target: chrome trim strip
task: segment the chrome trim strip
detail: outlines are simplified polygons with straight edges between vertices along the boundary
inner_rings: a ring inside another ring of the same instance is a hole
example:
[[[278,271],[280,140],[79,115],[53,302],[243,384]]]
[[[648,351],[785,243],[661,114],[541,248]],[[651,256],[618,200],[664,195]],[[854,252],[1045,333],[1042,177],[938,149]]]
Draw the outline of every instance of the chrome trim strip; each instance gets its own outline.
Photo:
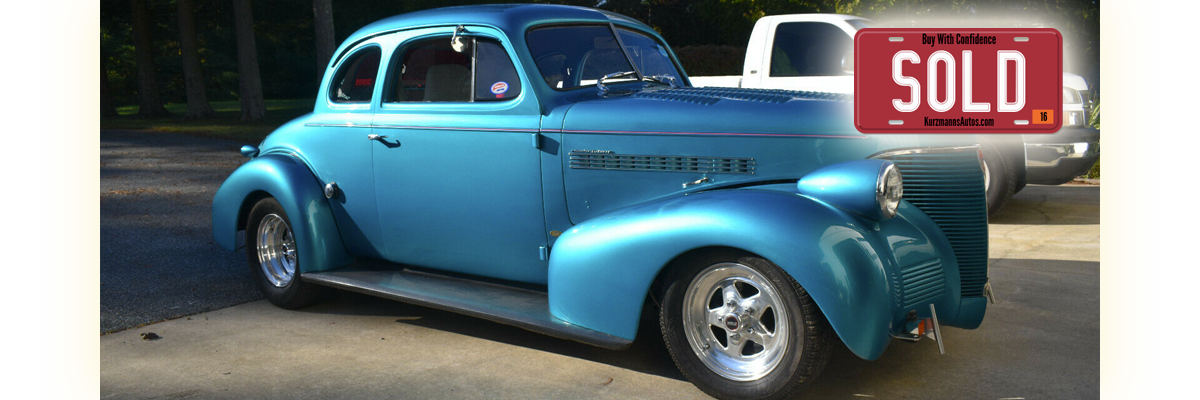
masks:
[[[525,129],[503,128],[481,128],[459,127],[443,127],[421,126],[387,125],[372,125],[373,128],[388,129],[422,130],[435,130],[458,131],[473,131],[496,132],[534,133],[538,133],[538,129]]]
[[[591,130],[545,129],[541,130],[533,129],[485,128],[449,127],[413,126],[340,123],[307,123],[303,126],[312,127],[339,127],[393,129],[432,130],[476,131],[495,132],[508,132],[531,133],[543,132],[562,133],[595,134],[629,134],[652,135],[691,135],[714,136],[738,136],[761,137],[806,137],[836,139],[871,139],[866,136],[827,135],[811,134],[778,134],[756,133],[718,132],[674,132],[652,131],[613,131]]]
[[[362,128],[393,129],[422,130],[437,130],[460,131],[504,132],[527,133],[539,133],[537,129],[488,128],[452,127],[416,126],[392,125],[364,124],[359,124],[345,123],[341,124],[319,123],[306,123],[305,126],[312,127],[339,127]]]
[[[944,153],[975,150],[980,150],[980,145],[976,145],[944,147],[927,147],[881,151],[868,157],[869,159],[873,159],[916,154],[925,154]]]
[[[370,128],[373,126],[368,124],[364,125],[365,124],[342,123],[338,124],[334,123],[305,123],[305,127],[340,127],[363,128]]]

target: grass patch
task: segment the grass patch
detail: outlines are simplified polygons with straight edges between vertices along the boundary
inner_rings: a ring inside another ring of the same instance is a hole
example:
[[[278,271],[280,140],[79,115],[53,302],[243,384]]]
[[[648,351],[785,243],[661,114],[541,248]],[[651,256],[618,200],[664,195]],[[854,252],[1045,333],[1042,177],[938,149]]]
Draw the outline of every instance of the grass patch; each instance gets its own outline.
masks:
[[[312,111],[315,99],[281,99],[279,100],[264,100],[267,110],[263,121],[252,123],[240,123],[241,111],[239,101],[225,101],[209,102],[215,113],[211,118],[196,120],[183,120],[182,116],[186,113],[186,104],[172,103],[165,106],[172,115],[158,118],[139,118],[135,116],[139,108],[137,105],[118,107],[119,117],[101,118],[101,129],[137,129],[191,134],[237,140],[253,144],[259,143],[265,136],[284,123]]]
[[[1086,178],[1093,179],[1100,179],[1100,160],[1097,160],[1096,162],[1086,174]]]

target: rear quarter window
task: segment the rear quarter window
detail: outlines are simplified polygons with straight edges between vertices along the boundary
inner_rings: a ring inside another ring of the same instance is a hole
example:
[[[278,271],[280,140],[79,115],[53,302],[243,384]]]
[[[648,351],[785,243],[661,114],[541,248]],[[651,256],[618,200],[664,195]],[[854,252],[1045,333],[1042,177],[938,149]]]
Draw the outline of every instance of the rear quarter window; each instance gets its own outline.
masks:
[[[377,47],[369,47],[358,51],[350,56],[339,68],[332,81],[332,85],[329,92],[331,101],[338,103],[361,103],[370,101],[373,93],[381,56],[381,50]]]

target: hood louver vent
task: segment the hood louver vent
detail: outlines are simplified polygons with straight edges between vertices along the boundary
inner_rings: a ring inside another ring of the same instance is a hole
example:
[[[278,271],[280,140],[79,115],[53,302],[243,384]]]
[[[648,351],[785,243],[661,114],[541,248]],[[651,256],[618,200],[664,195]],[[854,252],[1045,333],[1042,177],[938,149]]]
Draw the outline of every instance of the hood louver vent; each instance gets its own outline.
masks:
[[[733,174],[754,174],[756,161],[752,158],[704,157],[689,156],[616,154],[612,153],[576,150],[569,152],[571,169],[628,170],[675,172],[726,173]]]

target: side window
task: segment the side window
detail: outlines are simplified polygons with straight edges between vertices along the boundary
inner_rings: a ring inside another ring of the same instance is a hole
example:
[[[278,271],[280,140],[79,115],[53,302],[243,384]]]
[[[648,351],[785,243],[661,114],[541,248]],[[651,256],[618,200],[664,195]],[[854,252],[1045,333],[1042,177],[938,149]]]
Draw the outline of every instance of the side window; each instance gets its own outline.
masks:
[[[513,63],[501,45],[497,42],[489,40],[477,40],[476,47],[475,101],[500,101],[517,97],[521,91],[520,81]]]
[[[829,23],[817,22],[795,22],[778,24],[771,53],[770,77],[829,76],[848,75],[849,73],[843,70],[844,59],[852,57],[853,43],[852,38],[839,28]]]
[[[336,103],[358,103],[369,102],[372,96],[382,51],[377,47],[369,47],[359,51],[347,58],[335,75],[330,90],[330,99]]]
[[[385,100],[389,102],[461,102],[506,100],[517,97],[521,90],[520,81],[513,63],[501,45],[494,40],[469,37],[466,46],[461,53],[451,48],[449,36],[410,43],[398,56],[391,91]]]

